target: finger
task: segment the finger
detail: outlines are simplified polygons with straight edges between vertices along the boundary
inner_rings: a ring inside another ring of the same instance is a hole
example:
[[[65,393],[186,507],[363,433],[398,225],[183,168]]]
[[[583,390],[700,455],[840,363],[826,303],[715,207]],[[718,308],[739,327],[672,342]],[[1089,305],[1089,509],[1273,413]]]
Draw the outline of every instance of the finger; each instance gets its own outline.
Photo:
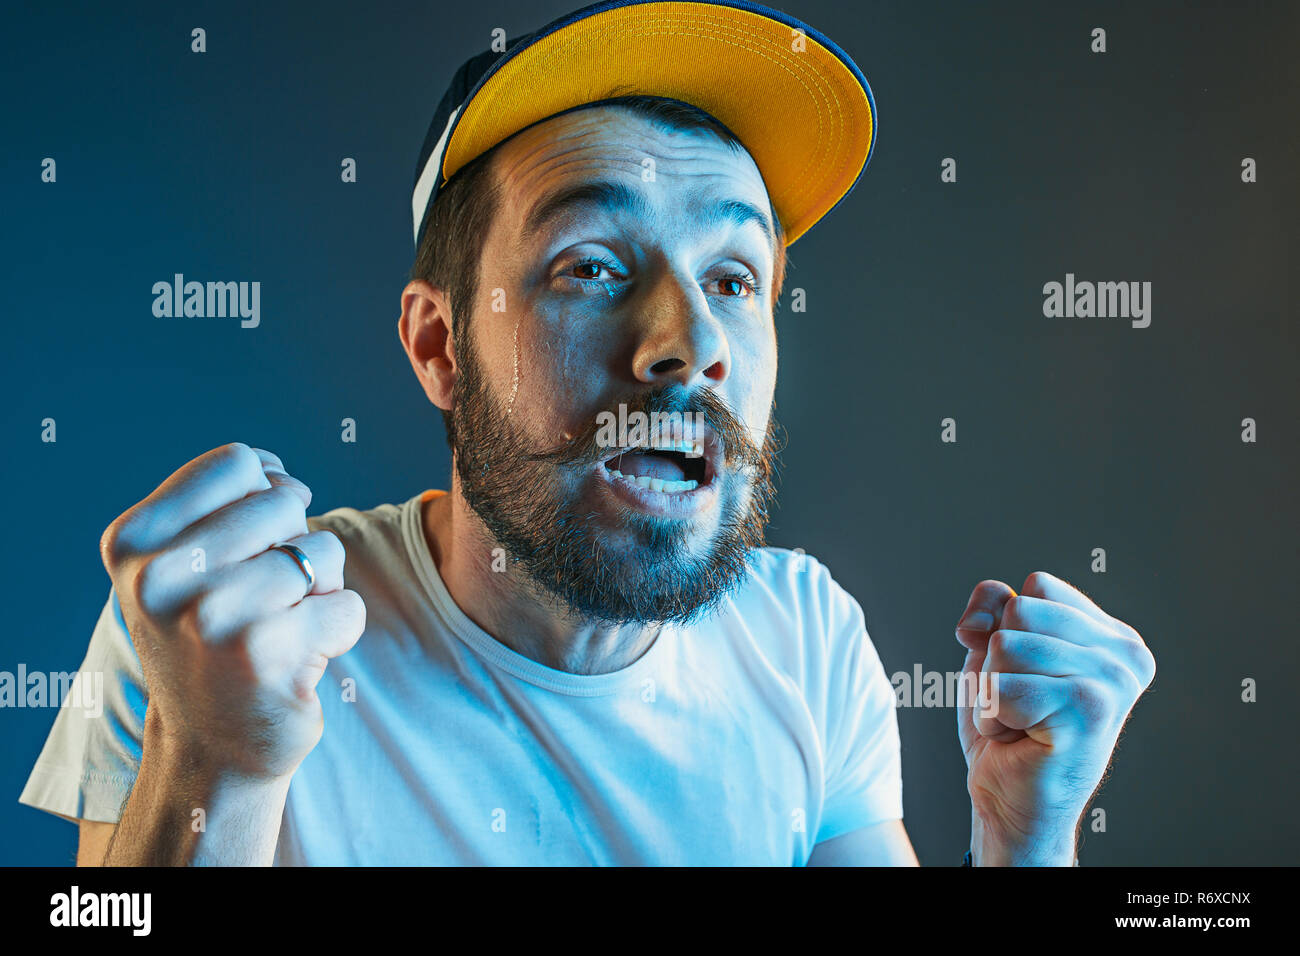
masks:
[[[280,467],[272,465],[266,465],[263,470],[272,487],[283,485],[291,489],[302,499],[304,508],[309,507],[312,499],[312,493],[309,487],[299,479],[289,474]]]
[[[258,455],[264,466],[268,465],[272,465],[284,471],[284,466],[282,461],[278,455],[264,449],[252,447],[252,451]]]
[[[172,612],[210,587],[210,575],[266,551],[272,545],[304,535],[308,532],[302,496],[286,482],[277,480],[272,487],[252,494],[221,509],[196,524],[151,556],[141,570],[142,588],[149,593],[151,612],[162,615]]]
[[[307,533],[305,502],[311,499],[301,482],[270,469],[266,474],[272,487],[251,494],[213,513],[179,535],[168,550],[189,554],[196,546],[204,549],[209,567],[236,563],[261,553],[272,545]]]
[[[297,546],[306,554],[315,577],[314,585],[306,594],[324,594],[341,589],[344,584],[345,551],[339,537],[330,530],[319,530],[282,542]],[[305,573],[293,556],[277,548],[272,548],[241,563],[253,581],[267,580],[267,590],[274,590],[278,597],[290,597],[283,605],[287,607],[303,599],[307,581]]]
[[[1028,576],[1022,588],[1022,593],[1032,597],[1042,598],[1073,607],[1102,623],[1113,626],[1116,620],[1103,610],[1077,587],[1047,572],[1035,571]]]
[[[977,735],[1008,743],[1026,736],[1023,731],[1008,728],[996,722],[996,693],[992,685],[993,675],[984,671],[983,664],[987,654],[984,650],[968,650],[958,686],[959,694],[956,707],[957,712],[959,739],[966,752],[975,743]]]
[[[187,463],[171,475],[148,496],[128,510],[112,525],[104,543],[107,550],[127,554],[153,551],[201,519],[255,491],[271,487],[259,457],[248,445],[236,442],[213,449]]]
[[[278,549],[270,549],[238,563],[219,569],[210,577],[194,609],[196,630],[210,640],[222,641],[238,633],[255,622],[282,612],[302,601],[309,594],[323,594],[341,589],[343,585],[344,550],[337,536],[330,531],[322,530],[293,538],[286,542],[301,548],[306,555],[316,576],[315,584],[310,593],[306,590],[307,578],[294,557]]]
[[[295,667],[314,658],[332,659],[350,650],[364,631],[366,614],[364,602],[355,590],[343,589],[319,595],[310,595],[302,601],[283,611],[263,619],[250,626],[247,632],[249,647],[253,653],[291,661]]]
[[[342,589],[325,594],[309,596],[302,604],[310,606],[311,621],[313,625],[305,636],[310,651],[332,659],[345,653],[353,647],[364,632],[366,621],[366,605],[356,590]]]
[[[981,650],[987,642],[988,635],[997,628],[1005,603],[1016,594],[1010,587],[1001,581],[985,580],[976,585],[957,624],[955,632],[957,640],[969,649]]]
[[[1009,630],[1035,632],[1087,646],[1102,646],[1127,637],[1113,628],[1109,620],[1101,621],[1076,607],[1052,600],[1019,594],[1006,602],[999,626]]]
[[[969,650],[963,666],[963,687],[973,680],[980,680],[990,635],[998,626],[1005,603],[1016,593],[1002,581],[985,580],[976,585],[957,624],[954,636]],[[1005,736],[998,736],[986,721],[982,724],[987,732],[981,731],[976,706],[979,702],[973,698],[967,706],[957,706],[958,733],[964,747],[968,747],[977,733],[1008,741],[1024,735],[1007,730]]]
[[[982,668],[986,672],[998,672],[1032,674],[1054,677],[1082,676],[1128,683],[1136,679],[1130,674],[1120,674],[1118,662],[1102,648],[1077,644],[1052,636],[1029,632],[1000,628],[991,635]]]
[[[987,729],[995,733],[1007,728],[1020,731],[1039,742],[1056,746],[1067,744],[1090,728],[1109,723],[1112,692],[1098,681],[1083,677],[1052,677],[1036,674],[989,672],[990,706],[988,714],[976,711],[975,725],[982,734]]]
[[[340,590],[321,595],[311,595],[303,601],[279,613],[256,622],[243,632],[243,652],[247,654],[250,665],[269,682],[284,689],[286,694],[308,702],[330,659],[350,650],[365,629],[365,605],[356,591]]]

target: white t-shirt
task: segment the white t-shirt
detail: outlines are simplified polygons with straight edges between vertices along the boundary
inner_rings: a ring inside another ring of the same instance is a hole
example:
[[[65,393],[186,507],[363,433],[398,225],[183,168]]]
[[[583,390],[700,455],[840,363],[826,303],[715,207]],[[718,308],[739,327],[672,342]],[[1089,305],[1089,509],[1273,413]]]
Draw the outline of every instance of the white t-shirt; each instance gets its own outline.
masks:
[[[816,843],[902,815],[900,752],[893,690],[865,628],[863,611],[819,561],[782,548],[753,551],[749,574],[715,617],[694,628],[667,626],[644,656],[620,672],[579,676],[547,667],[506,648],[473,623],[452,600],[428,551],[421,520],[423,502],[442,492],[426,491],[399,505],[385,504],[366,512],[344,507],[307,520],[309,528],[334,530],[346,547],[345,584],[365,598],[367,628],[352,650],[331,662],[319,685],[325,733],[291,781],[275,856],[276,865],[804,865]],[[62,707],[19,801],[67,817],[116,822],[141,760],[147,687],[111,590],[81,669],[104,672],[103,711]]]

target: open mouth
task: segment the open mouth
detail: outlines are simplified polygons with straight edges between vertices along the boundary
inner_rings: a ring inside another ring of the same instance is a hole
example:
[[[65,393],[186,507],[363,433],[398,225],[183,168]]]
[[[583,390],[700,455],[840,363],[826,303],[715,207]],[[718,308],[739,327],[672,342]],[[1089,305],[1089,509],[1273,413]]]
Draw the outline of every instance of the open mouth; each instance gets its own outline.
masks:
[[[712,434],[704,434],[693,439],[681,438],[655,442],[649,447],[632,447],[616,451],[604,460],[603,467],[611,480],[621,480],[639,488],[667,494],[688,494],[713,483],[719,458],[718,442]]]
[[[700,458],[690,459],[680,451],[635,451],[618,455],[604,463],[613,478],[625,478],[651,490],[672,493],[693,490],[706,480],[706,463]]]

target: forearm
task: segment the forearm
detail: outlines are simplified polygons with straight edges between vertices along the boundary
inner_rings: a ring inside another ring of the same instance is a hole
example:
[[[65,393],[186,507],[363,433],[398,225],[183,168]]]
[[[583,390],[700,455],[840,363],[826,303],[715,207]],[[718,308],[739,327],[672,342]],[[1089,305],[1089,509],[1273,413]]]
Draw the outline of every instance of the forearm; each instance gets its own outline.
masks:
[[[259,866],[272,864],[290,780],[254,781],[207,768],[195,757],[147,730],[140,771],[107,850],[104,866],[171,866],[204,865]]]

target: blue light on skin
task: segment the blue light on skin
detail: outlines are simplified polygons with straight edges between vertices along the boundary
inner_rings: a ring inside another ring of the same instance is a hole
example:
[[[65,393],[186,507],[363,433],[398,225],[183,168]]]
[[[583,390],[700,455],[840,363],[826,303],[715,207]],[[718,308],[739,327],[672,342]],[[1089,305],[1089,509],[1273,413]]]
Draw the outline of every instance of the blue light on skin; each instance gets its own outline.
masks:
[[[536,448],[554,447],[615,397],[665,384],[714,389],[759,441],[767,427],[776,380],[777,348],[770,293],[775,261],[774,235],[759,221],[744,221],[737,211],[760,210],[764,221],[770,203],[760,172],[749,155],[703,132],[667,130],[621,108],[604,106],[562,114],[519,133],[500,147],[491,166],[501,191],[499,213],[491,222],[482,253],[479,292],[469,324],[488,389],[504,402],[515,392],[512,421]],[[518,652],[555,666],[585,672],[618,670],[640,657],[655,629],[600,628],[572,618],[525,592],[481,561],[481,525],[460,496],[454,479],[452,494],[430,501],[425,513],[426,534],[451,594],[475,622]],[[449,409],[455,372],[446,340],[450,313],[444,292],[417,280],[403,291],[402,341],[429,399],[440,408]],[[637,542],[620,526],[622,516],[597,496],[593,476],[574,469],[556,476],[604,519],[606,547],[633,549]],[[557,194],[592,183],[615,184],[586,200],[566,204],[529,231],[529,215]],[[720,527],[720,508],[714,508],[695,519],[692,552],[705,555]],[[720,491],[737,503],[748,501],[749,483],[724,474]],[[645,159],[654,159],[655,180],[642,180]],[[593,257],[612,267],[574,268]],[[517,393],[514,332],[517,322],[519,355]],[[493,311],[493,295],[504,299],[505,311]],[[755,289],[734,277],[753,276]]]

